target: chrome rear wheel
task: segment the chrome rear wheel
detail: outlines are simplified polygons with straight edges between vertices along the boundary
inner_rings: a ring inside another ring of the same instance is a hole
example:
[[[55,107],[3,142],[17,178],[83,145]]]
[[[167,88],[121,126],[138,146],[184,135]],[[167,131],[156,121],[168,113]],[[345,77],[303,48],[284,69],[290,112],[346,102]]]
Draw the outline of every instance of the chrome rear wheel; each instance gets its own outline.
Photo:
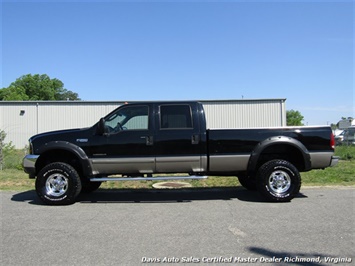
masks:
[[[301,185],[301,177],[298,170],[294,165],[287,161],[280,159],[268,161],[264,164],[258,169],[257,176],[257,188],[260,193],[268,200],[276,202],[284,202],[292,200],[299,192]]]
[[[291,179],[289,174],[285,171],[275,171],[270,175],[269,180],[269,187],[273,192],[278,193],[284,193],[289,190],[289,189],[291,185]]]

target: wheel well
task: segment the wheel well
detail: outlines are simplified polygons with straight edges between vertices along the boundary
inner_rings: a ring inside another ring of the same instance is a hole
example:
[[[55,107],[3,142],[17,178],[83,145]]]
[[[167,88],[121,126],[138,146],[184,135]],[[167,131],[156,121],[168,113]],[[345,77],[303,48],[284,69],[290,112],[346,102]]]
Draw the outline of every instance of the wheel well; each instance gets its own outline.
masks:
[[[257,165],[257,169],[262,165],[268,161],[276,159],[282,159],[288,161],[294,165],[299,171],[301,171],[305,170],[305,163],[303,154],[301,150],[294,146],[285,144],[276,144],[268,147],[263,150],[259,157]]]
[[[68,164],[75,168],[75,169],[81,177],[83,173],[82,165],[78,157],[73,153],[69,151],[60,149],[56,149],[54,150],[47,151],[41,154],[36,163],[36,174],[45,166],[51,163],[56,162],[63,162]]]

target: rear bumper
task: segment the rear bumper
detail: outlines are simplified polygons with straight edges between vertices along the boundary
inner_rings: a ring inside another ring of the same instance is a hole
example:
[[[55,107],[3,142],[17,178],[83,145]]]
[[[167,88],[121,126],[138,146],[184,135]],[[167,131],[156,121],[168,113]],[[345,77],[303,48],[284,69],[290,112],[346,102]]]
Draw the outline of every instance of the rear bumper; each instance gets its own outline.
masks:
[[[340,159],[340,157],[338,156],[332,156],[331,160],[330,167],[332,167],[338,164],[338,163]]]
[[[28,154],[23,159],[23,167],[25,172],[29,174],[29,178],[35,178],[36,173],[36,169],[35,166],[37,160],[39,156],[40,155],[36,155]]]
[[[311,169],[323,169],[329,167],[334,166],[339,162],[339,158],[340,157],[332,155],[335,153],[328,151],[326,152],[312,152],[310,153],[311,163]]]

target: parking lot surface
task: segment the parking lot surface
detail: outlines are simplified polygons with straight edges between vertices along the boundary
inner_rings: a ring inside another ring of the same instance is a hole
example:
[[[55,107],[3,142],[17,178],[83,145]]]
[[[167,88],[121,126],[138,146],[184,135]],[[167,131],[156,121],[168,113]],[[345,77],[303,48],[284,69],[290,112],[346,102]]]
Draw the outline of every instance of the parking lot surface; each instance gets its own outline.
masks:
[[[90,195],[80,195],[76,203],[68,206],[46,206],[39,201],[34,191],[18,192],[0,192],[1,207],[0,212],[1,231],[0,236],[1,252],[0,265],[233,265],[243,263],[253,263],[257,265],[334,265],[350,265],[354,263],[355,245],[355,188],[302,188],[299,196],[289,203],[270,203],[263,200],[257,192],[251,192],[241,188],[161,190],[100,190]]]

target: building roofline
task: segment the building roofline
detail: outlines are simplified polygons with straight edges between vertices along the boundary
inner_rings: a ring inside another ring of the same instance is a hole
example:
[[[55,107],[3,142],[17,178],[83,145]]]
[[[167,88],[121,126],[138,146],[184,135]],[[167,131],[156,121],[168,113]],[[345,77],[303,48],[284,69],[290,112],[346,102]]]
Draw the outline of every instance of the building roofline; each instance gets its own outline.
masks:
[[[261,98],[259,99],[224,99],[212,100],[214,99],[206,100],[152,100],[146,101],[142,100],[138,101],[134,100],[129,100],[119,101],[121,100],[113,101],[87,101],[83,100],[67,101],[55,101],[57,100],[51,101],[0,101],[0,105],[19,104],[76,104],[74,103],[81,104],[100,104],[104,103],[109,104],[117,104],[132,103],[155,102],[199,102],[203,103],[220,102],[251,102],[274,101],[285,102],[287,98]]]

